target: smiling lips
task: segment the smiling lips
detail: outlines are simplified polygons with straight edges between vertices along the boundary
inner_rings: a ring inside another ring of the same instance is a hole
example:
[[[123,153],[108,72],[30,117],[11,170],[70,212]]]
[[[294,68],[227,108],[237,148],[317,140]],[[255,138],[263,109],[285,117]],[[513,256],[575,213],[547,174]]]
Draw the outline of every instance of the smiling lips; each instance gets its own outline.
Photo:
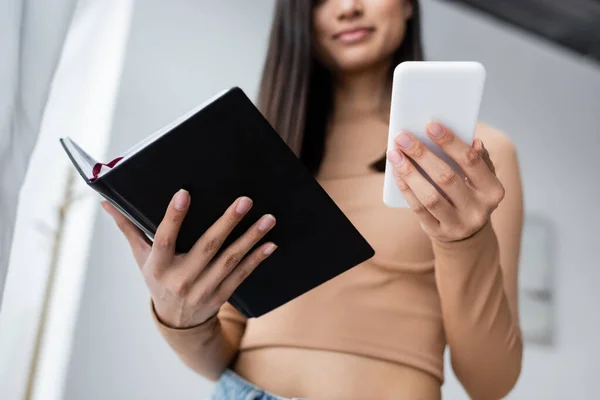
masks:
[[[349,29],[336,33],[332,38],[346,44],[350,44],[358,42],[364,39],[370,35],[374,32],[374,28],[363,27],[359,27],[355,28]]]

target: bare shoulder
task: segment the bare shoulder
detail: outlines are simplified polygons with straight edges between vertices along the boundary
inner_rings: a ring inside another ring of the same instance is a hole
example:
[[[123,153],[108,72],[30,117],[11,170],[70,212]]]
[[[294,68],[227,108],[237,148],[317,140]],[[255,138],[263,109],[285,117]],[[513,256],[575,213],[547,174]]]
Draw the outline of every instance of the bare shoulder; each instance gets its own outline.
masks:
[[[497,168],[502,165],[516,163],[517,161],[515,145],[511,138],[504,132],[489,125],[479,121],[476,128],[475,136],[481,140],[488,151],[491,159]]]

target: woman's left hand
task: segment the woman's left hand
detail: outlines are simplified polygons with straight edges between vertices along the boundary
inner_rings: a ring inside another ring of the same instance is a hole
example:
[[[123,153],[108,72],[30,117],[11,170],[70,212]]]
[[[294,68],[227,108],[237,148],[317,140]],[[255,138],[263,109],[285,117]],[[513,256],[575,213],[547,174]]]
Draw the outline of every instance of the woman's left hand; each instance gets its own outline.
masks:
[[[462,179],[452,168],[438,157],[421,142],[408,132],[400,132],[396,138],[396,148],[388,152],[388,160],[392,163],[397,184],[410,206],[419,217],[424,231],[434,240],[445,242],[459,241],[475,234],[487,224],[492,213],[503,199],[505,192],[504,187],[496,176],[494,166],[481,140],[476,139],[472,146],[459,139],[451,130],[438,123],[432,122],[427,125],[428,136],[448,154],[461,167],[466,179]],[[417,168],[416,163],[435,183],[443,193],[430,183]]]

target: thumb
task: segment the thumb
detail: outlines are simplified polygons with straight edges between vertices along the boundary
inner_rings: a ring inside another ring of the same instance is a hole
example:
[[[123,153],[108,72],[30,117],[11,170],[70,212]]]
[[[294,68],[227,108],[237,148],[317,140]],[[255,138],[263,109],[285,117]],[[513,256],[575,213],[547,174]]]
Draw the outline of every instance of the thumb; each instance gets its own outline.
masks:
[[[143,232],[124,215],[112,205],[108,201],[104,200],[101,204],[103,208],[113,219],[118,227],[127,239],[135,259],[140,268],[144,265],[151,250],[151,246],[148,242]]]
[[[495,174],[495,166],[492,161],[490,157],[489,153],[485,147],[481,139],[478,138],[474,140],[473,148],[474,148],[481,156],[490,170],[491,170],[491,172]]]

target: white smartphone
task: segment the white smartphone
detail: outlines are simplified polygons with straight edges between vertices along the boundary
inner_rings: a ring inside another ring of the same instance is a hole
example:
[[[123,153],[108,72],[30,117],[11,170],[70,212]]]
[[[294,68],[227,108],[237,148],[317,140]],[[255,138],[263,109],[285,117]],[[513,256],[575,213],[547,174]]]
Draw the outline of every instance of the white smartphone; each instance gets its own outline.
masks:
[[[413,134],[445,162],[462,176],[462,172],[458,166],[439,146],[435,145],[427,135],[425,129],[428,122],[434,120],[447,126],[461,139],[469,144],[473,142],[483,92],[486,74],[484,66],[477,62],[444,62],[434,61],[428,62],[413,61],[400,64],[394,69],[388,142],[388,150],[395,148],[394,140],[399,131],[407,131]],[[409,207],[402,193],[397,187],[392,171],[392,165],[387,161],[385,171],[383,201],[389,207]],[[431,182],[430,178],[425,174],[426,178]]]

